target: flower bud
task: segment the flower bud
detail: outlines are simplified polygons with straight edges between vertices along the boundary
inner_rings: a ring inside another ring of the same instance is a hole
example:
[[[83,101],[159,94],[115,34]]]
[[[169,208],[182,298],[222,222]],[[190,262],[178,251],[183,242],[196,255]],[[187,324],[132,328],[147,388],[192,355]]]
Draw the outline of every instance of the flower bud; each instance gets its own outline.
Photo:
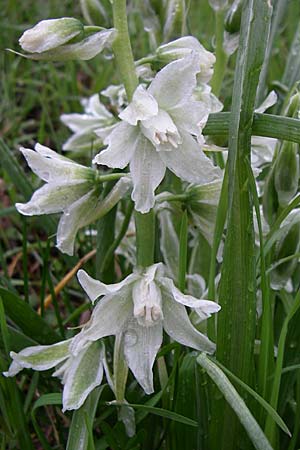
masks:
[[[200,69],[202,69],[198,75],[199,81],[208,82],[211,77],[213,72],[212,68],[215,62],[215,57],[212,53],[205,49],[195,37],[191,36],[185,36],[180,38],[163,45],[159,46],[156,51],[156,55],[158,60],[166,64],[171,62],[185,57],[189,55],[193,52],[198,56]]]
[[[80,0],[80,4],[83,16],[86,22],[90,25],[99,25],[104,23],[102,22],[106,22],[108,21],[108,17],[105,9],[100,0]]]
[[[235,0],[228,11],[225,18],[225,30],[229,32],[230,33],[234,33],[239,32],[240,29],[241,17],[242,8],[243,4],[243,0]]]
[[[39,22],[35,27],[24,32],[19,41],[21,46],[28,54],[18,54],[26,58],[36,60],[61,61],[71,60],[75,59],[80,60],[88,60],[92,58],[102,51],[105,47],[109,47],[114,39],[116,34],[116,29],[100,29],[96,32],[89,27],[85,27],[77,20],[73,18],[62,18],[60,19],[52,19]]]
[[[74,18],[65,17],[67,18],[44,20],[38,23],[32,28],[25,31],[19,40],[19,42],[23,50],[32,53],[41,53],[55,48],[66,43],[83,32],[83,26],[81,22]]]
[[[287,107],[286,107],[283,115],[288,116],[286,117],[291,117],[299,119],[300,117],[300,93],[297,93],[290,97]]]
[[[228,6],[228,0],[209,0],[209,3],[211,7],[214,11],[218,11],[223,10]]]
[[[286,206],[296,193],[298,188],[299,172],[299,157],[297,153],[298,145],[292,142],[284,141],[279,152],[275,165],[275,171],[274,180],[280,206]]]

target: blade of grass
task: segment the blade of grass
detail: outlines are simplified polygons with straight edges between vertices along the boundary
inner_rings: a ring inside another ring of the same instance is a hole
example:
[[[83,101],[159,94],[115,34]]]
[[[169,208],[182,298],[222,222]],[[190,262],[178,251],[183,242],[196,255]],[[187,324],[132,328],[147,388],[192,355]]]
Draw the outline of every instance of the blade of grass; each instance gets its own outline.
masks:
[[[253,224],[252,200],[249,190],[249,178],[247,164],[249,164],[251,147],[251,134],[256,94],[260,71],[263,63],[268,37],[271,12],[271,7],[268,0],[248,0],[242,14],[239,49],[237,57],[229,132],[228,159],[228,198],[227,233],[225,243],[220,285],[219,302],[222,308],[218,316],[217,341],[217,359],[244,382],[248,384],[252,384],[253,374],[253,354],[256,320],[254,229]],[[211,435],[211,446],[213,450],[232,450],[238,447],[243,439],[240,429],[239,421],[224,399],[213,400]]]
[[[277,407],[281,380],[282,375],[285,346],[289,323],[300,307],[300,290],[299,290],[294,301],[293,305],[290,310],[284,321],[281,331],[278,344],[278,350],[276,363],[275,368],[275,373],[272,388],[272,392],[270,400],[270,404],[276,411]],[[276,432],[275,423],[272,418],[268,417],[266,422],[265,431],[266,436],[270,439],[271,444],[276,445]]]
[[[272,448],[266,437],[243,400],[220,368],[208,358],[205,354],[201,353],[197,359],[198,364],[206,370],[208,374],[217,386],[224,396],[226,400],[233,410],[244,427],[251,441],[257,450],[272,450]]]

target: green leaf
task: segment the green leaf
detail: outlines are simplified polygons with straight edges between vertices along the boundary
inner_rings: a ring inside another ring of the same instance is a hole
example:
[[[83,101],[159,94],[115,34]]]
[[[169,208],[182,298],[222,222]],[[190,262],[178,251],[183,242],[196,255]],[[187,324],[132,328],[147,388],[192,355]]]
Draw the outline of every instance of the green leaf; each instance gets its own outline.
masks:
[[[5,311],[8,317],[27,335],[41,344],[49,344],[54,343],[60,340],[60,338],[53,329],[49,326],[47,322],[43,319],[26,303],[15,294],[1,287],[0,288],[0,295],[2,299]]]
[[[285,346],[289,323],[300,307],[300,289],[297,294],[293,304],[289,312],[284,321],[281,331],[278,344],[278,350],[275,371],[274,379],[272,387],[272,392],[270,401],[270,405],[275,409],[277,408],[281,379],[282,375]],[[274,421],[272,417],[268,416],[266,423],[265,430],[266,435],[270,440],[272,444],[276,442],[276,434],[275,425]]]
[[[93,437],[90,429],[88,429],[86,425],[85,418],[88,417],[91,425],[93,423],[99,399],[104,388],[104,386],[100,386],[94,390],[88,397],[83,405],[77,410],[73,412],[71,425],[69,431],[67,445],[66,450],[89,450],[88,446]]]
[[[236,382],[252,396],[268,413],[282,430],[288,435],[291,436],[291,434],[287,426],[274,408],[267,402],[256,392],[249,386],[237,377],[224,366],[216,360],[214,362],[231,378]],[[300,364],[299,366],[298,368],[300,368]]]
[[[236,414],[239,420],[244,427],[251,441],[257,450],[272,450],[272,448],[266,437],[243,400],[220,368],[214,363],[203,353],[198,356],[197,361],[201,367],[203,367],[222,393],[228,403]],[[220,439],[220,434],[217,438]]]
[[[266,49],[272,9],[269,0],[248,0],[243,8],[240,34],[239,49],[236,62],[228,141],[228,200],[227,231],[224,249],[219,295],[220,311],[217,322],[217,358],[243,381],[250,384],[253,374],[253,353],[256,323],[256,305],[255,284],[256,278],[253,215],[253,201],[249,187],[248,165],[250,160],[252,127],[257,87]],[[244,445],[239,423],[230,408],[223,399],[218,400],[216,395],[212,409],[211,446],[213,450],[231,450]]]
[[[253,122],[251,131],[251,135],[257,136],[270,137],[282,140],[286,140],[300,144],[300,121],[297,119],[276,115],[258,113],[254,113],[253,118]],[[232,113],[228,112],[222,112],[210,114],[203,132],[204,135],[217,136],[222,136],[228,134]]]
[[[198,426],[197,422],[193,420],[181,415],[171,411],[166,410],[161,408],[153,407],[146,405],[132,404],[130,403],[126,404],[118,402],[109,402],[111,403],[106,403],[110,406],[122,406],[127,407],[125,406],[131,407],[135,409],[147,411],[149,413],[162,417],[178,422],[194,427]]]

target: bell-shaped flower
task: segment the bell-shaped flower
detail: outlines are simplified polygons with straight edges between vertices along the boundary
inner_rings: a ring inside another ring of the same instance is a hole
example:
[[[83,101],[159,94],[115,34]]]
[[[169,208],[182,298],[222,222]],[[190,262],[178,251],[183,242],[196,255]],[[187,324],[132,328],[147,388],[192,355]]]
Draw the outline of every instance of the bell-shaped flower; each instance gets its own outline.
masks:
[[[114,128],[114,127],[117,122],[115,118],[101,102],[100,102],[98,93],[87,99],[83,99],[82,103],[84,107],[84,113],[82,114],[78,113],[64,114],[60,117],[61,121],[75,133],[63,144],[63,150],[68,151],[83,151],[90,150],[93,148],[98,150],[103,144],[103,138],[101,138],[95,133],[99,128],[103,137],[107,136]]]
[[[216,60],[214,55],[203,47],[200,43],[195,37],[191,36],[185,36],[175,40],[162,45],[157,48],[156,52],[156,56],[158,60],[164,63],[169,63],[176,60],[181,59],[193,53],[197,56],[199,68],[199,75],[196,77],[201,81],[207,83],[210,79],[213,73],[213,66]]]
[[[30,59],[39,60],[64,61],[73,59],[88,60],[92,58],[102,51],[106,47],[110,47],[116,35],[116,29],[100,29],[96,32],[88,27],[84,27],[82,23],[76,19],[67,17],[68,18],[51,19],[41,21],[32,28],[25,31],[19,40],[22,49],[29,53],[20,55]]]
[[[217,312],[221,308],[215,302],[204,300],[199,300],[191,296],[182,294],[175,286],[172,280],[164,275],[165,270],[163,264],[159,263],[144,269],[139,269],[119,283],[107,285],[90,277],[85,271],[81,270],[78,273],[79,282],[87,293],[92,302],[104,295],[94,309],[89,323],[83,328],[83,340],[75,337],[71,345],[71,349],[74,354],[81,351],[81,346],[84,340],[96,341],[104,336],[123,334],[124,342],[124,354],[128,365],[135,377],[146,393],[151,394],[153,390],[153,378],[152,369],[156,355],[162,343],[164,329],[171,338],[180,343],[198,350],[213,353],[216,345],[194,328],[189,319],[185,306],[199,309],[202,313],[202,317],[208,318],[213,313]]]
[[[121,178],[105,198],[100,197],[102,184],[101,177],[97,171],[83,166],[71,160],[40,144],[36,144],[35,150],[22,148],[20,149],[32,171],[47,183],[35,192],[28,203],[16,203],[16,208],[21,214],[29,216],[64,212],[58,224],[57,239],[57,246],[62,252],[72,255],[74,250],[74,243],[76,234],[79,229],[92,223],[112,209],[131,187],[131,182],[128,176]]]
[[[89,394],[94,388],[101,384],[103,376],[103,361],[105,357],[105,352],[103,344],[98,341],[82,341],[82,346],[80,351],[74,356],[71,351],[71,345],[74,338],[51,345],[40,345],[28,347],[20,351],[19,353],[11,352],[10,355],[13,360],[8,371],[3,373],[5,376],[10,377],[14,376],[25,368],[40,371],[47,370],[53,368],[57,369],[52,375],[60,378],[64,386],[63,391],[63,411],[77,409],[82,405]],[[82,331],[77,335],[78,336],[82,335]]]
[[[115,168],[125,168],[129,162],[133,183],[132,199],[135,203],[135,209],[145,214],[154,206],[154,193],[164,176],[167,168],[184,180],[193,183],[207,183],[219,178],[222,173],[203,152],[201,146],[204,142],[200,127],[207,116],[207,109],[204,103],[195,101],[192,96],[196,83],[196,75],[200,70],[197,57],[193,52],[190,56],[171,63],[164,67],[155,77],[147,90],[143,86],[139,85],[134,93],[132,101],[124,111],[119,115],[122,121],[103,142],[109,146],[94,158],[95,163]],[[193,137],[197,137],[198,143]]]

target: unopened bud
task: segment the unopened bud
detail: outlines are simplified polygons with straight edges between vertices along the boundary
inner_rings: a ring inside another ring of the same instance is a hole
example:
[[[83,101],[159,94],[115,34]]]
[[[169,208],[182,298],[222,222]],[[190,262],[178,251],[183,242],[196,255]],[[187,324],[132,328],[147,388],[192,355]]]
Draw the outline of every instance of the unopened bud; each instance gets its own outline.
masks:
[[[66,43],[83,32],[84,27],[81,22],[74,18],[65,17],[67,18],[44,20],[38,23],[32,28],[25,31],[19,40],[21,47],[26,51],[32,53],[41,53],[53,49]]]
[[[180,59],[194,52],[198,56],[199,60],[200,73],[199,74],[199,81],[208,82],[212,75],[213,71],[213,66],[215,62],[215,57],[212,53],[205,49],[195,37],[191,36],[184,36],[168,43],[162,45],[158,47],[156,51],[156,55],[158,60],[167,64],[175,60]]]
[[[214,11],[218,11],[226,9],[228,5],[228,0],[209,0],[209,3],[211,7]]]
[[[116,29],[100,29],[95,31],[95,26],[91,31],[91,27],[84,27],[81,22],[73,18],[63,18],[46,20],[40,22],[32,28],[24,32],[19,41],[22,47],[29,54],[20,54],[24,57],[35,60],[64,61],[73,59],[88,60],[94,57],[105,48],[111,45],[116,35]]]
[[[275,186],[277,193],[280,206],[286,206],[294,196],[296,193],[298,188],[299,172],[299,157],[297,153],[298,145],[295,143],[284,141],[279,152],[275,165]]]

